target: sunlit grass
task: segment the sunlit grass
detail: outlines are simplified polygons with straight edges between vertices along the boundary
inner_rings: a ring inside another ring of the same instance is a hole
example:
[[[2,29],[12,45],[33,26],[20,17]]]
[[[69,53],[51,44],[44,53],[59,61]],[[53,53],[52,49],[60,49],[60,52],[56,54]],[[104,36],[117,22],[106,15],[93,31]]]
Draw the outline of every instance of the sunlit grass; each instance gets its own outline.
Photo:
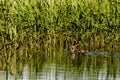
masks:
[[[111,55],[107,57],[103,55],[82,56],[75,58],[75,64],[72,64],[72,60],[70,59],[70,55],[64,55],[64,50],[69,50],[69,46],[75,44],[77,45],[78,49],[82,49],[88,51],[97,51],[95,52],[104,51],[113,52],[120,51],[120,3],[115,0],[114,1],[108,0],[53,0],[1,0],[0,3],[0,65],[0,69],[7,70],[7,69],[12,72],[15,77],[16,77],[18,73],[22,74],[22,69],[24,64],[29,62],[33,64],[32,65],[28,65],[32,68],[31,66],[38,66],[35,68],[40,68],[40,66],[42,70],[42,66],[46,63],[55,63],[65,65],[68,63],[71,63],[70,66],[78,66],[78,69],[81,70],[80,74],[83,74],[83,69],[86,69],[87,72],[89,72],[89,67],[92,67],[93,72],[91,73],[99,73],[99,69],[104,69],[106,66],[107,68],[113,70],[109,72],[114,76],[112,72],[114,71],[114,66],[117,69],[119,62],[115,56],[114,58],[112,52]],[[71,67],[72,70],[75,67]],[[35,69],[38,70],[40,69]]]
[[[89,0],[89,3],[88,0],[65,0],[67,1],[61,0],[56,1],[54,0],[39,0],[41,1],[35,0],[34,1],[28,0],[24,1],[24,0],[20,1],[20,0],[15,1],[11,0],[1,0],[0,3],[0,44],[4,45],[8,44],[12,42],[13,44],[8,45],[8,50],[11,45],[11,49],[20,50],[27,53],[27,49],[33,49],[36,51],[34,52],[39,52],[40,47],[43,47],[49,50],[50,50],[51,47],[56,48],[54,47],[59,46],[68,48],[71,44],[76,44],[81,48],[88,50],[99,50],[100,48],[108,51],[112,48],[114,48],[114,50],[119,51],[120,39],[120,27],[119,29],[120,23],[120,9],[120,5],[118,1],[108,1],[110,0],[103,1]],[[5,46],[1,47],[0,48],[5,50]]]

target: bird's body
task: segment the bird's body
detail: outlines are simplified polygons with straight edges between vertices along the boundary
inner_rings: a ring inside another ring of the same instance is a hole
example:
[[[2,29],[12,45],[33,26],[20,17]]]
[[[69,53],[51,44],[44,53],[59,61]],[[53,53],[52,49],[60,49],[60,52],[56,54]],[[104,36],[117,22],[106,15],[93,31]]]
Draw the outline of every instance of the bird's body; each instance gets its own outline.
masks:
[[[82,50],[81,51],[77,50],[76,51],[76,46],[72,46],[70,47],[71,53],[71,58],[74,59],[76,55],[85,55],[86,53],[86,51]]]
[[[76,46],[72,46],[70,47],[71,53],[72,54],[85,54],[87,52],[83,50],[79,51],[81,50],[76,50]]]

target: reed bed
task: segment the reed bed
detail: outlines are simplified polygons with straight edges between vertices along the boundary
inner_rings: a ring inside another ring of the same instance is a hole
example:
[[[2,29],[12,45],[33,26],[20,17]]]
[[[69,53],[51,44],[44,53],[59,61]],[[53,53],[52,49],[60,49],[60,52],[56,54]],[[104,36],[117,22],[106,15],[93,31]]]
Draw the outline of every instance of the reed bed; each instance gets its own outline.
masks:
[[[109,50],[110,51],[112,49],[116,51],[119,51],[120,46],[120,2],[117,0],[112,1],[112,0],[82,0],[33,0],[35,1],[29,0],[16,0],[18,1],[10,0],[0,0],[0,45],[1,43],[0,50],[2,51],[15,50],[22,54],[23,52],[28,53],[32,51],[35,52],[33,53],[38,52],[39,53],[42,48],[44,48],[43,50],[47,49],[48,51],[52,51],[50,47],[56,48],[56,46],[60,46],[66,48],[73,44],[78,44],[80,49],[86,49],[90,51],[92,50],[96,51],[101,49],[101,51]],[[30,54],[26,54],[27,57]]]
[[[117,60],[118,58],[113,57],[113,56],[112,52],[110,57],[106,57],[103,55],[87,56],[83,56],[77,57],[73,62],[68,55],[64,55],[63,52],[64,50],[68,50],[69,46],[75,44],[77,45],[79,49],[83,49],[89,51],[106,51],[113,52],[120,51],[120,2],[117,0],[62,0],[15,0],[0,0],[0,64],[1,64],[0,68],[7,71],[7,70],[14,75],[15,79],[17,75],[22,75],[22,73],[23,65],[31,63],[33,65],[29,65],[29,67],[34,66],[36,66],[36,70],[40,70],[37,68],[42,68],[45,63],[55,63],[65,65],[68,63],[71,63],[70,66],[78,66],[79,71],[81,69],[80,74],[83,74],[82,71],[84,69],[89,72],[89,67],[92,67],[93,72],[92,73],[92,74],[97,73],[99,73],[99,69],[103,69],[106,67],[111,70],[109,74],[113,75],[113,77],[116,75],[113,74],[117,71],[114,71],[114,67],[118,68],[119,64],[119,60]],[[74,69],[74,67],[70,68]]]

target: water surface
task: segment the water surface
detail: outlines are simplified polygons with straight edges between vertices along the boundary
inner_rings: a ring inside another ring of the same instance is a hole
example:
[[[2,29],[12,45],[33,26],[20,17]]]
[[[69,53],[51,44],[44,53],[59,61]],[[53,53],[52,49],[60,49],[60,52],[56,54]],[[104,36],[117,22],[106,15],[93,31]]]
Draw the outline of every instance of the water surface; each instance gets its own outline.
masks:
[[[110,56],[107,57],[102,55],[102,56],[93,55],[81,56],[77,56],[75,59],[71,59],[69,54],[62,54],[61,56],[55,55],[55,57],[49,56],[45,56],[39,57],[41,56],[35,56],[30,58],[26,58],[26,60],[22,60],[16,59],[16,60],[15,64],[13,59],[13,62],[11,59],[11,63],[5,64],[7,65],[1,65],[3,66],[0,70],[0,80],[120,80],[120,63],[119,65],[120,59],[117,57],[113,57],[113,58]]]

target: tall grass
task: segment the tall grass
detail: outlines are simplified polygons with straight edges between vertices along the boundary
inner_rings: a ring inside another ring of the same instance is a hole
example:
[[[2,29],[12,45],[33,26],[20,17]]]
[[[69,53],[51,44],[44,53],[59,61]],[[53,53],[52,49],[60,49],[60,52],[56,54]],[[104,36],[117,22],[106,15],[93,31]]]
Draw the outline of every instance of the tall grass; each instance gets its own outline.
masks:
[[[88,50],[96,50],[100,48],[107,50],[108,49],[114,48],[114,50],[118,51],[120,47],[119,48],[120,42],[120,2],[117,0],[111,1],[113,0],[89,0],[91,1],[85,0],[57,0],[59,1],[53,0],[24,0],[16,0],[18,1],[10,0],[1,0],[0,3],[0,44],[4,45],[10,43],[14,43],[11,48],[18,49],[22,46],[23,46],[21,50],[25,50],[29,48],[36,50],[34,51],[39,51],[40,46],[43,46],[48,49],[52,47],[56,47],[56,45],[61,46],[69,47],[72,44],[78,44],[80,48],[84,48]],[[110,47],[105,47],[108,46]]]

